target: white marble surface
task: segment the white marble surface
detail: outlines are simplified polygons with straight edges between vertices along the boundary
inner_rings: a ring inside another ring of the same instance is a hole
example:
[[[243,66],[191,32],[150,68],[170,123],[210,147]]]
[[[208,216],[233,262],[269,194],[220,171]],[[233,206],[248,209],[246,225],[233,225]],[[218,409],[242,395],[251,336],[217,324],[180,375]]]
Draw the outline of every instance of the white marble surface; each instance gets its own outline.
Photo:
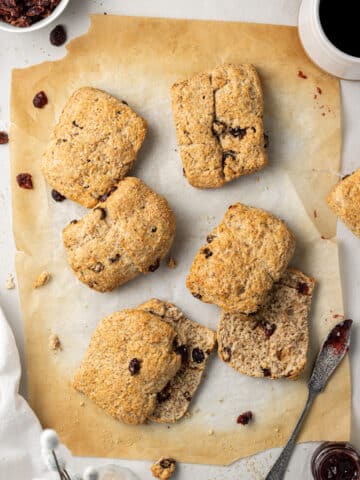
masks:
[[[88,12],[106,12],[115,14],[126,15],[231,20],[265,23],[296,25],[300,0],[131,0],[72,0],[68,8],[58,22],[66,25],[70,39],[86,31],[89,25]],[[48,35],[51,28],[47,26],[44,30],[27,34],[8,34],[0,31],[0,130],[9,130],[9,101],[11,69],[62,57],[65,53],[65,47],[56,48],[49,44]],[[17,289],[9,291],[4,287],[9,273],[14,273],[14,245],[11,227],[11,204],[9,156],[8,146],[0,145],[0,302],[15,334],[22,361],[24,366],[24,346],[21,315],[18,300]],[[343,81],[341,85],[343,130],[342,169],[345,174],[360,166],[360,127],[357,122],[360,117],[360,82],[349,82]],[[181,465],[176,479],[181,480],[195,477],[201,480],[217,480],[239,478],[246,480],[257,480],[263,478],[265,473],[276,457],[278,450],[273,450],[239,462],[227,468],[192,465]],[[360,276],[360,241],[339,224],[338,233],[340,248],[342,277],[346,314],[359,324],[360,298],[359,292]],[[352,442],[360,449],[360,329],[356,327],[353,333],[353,341],[351,354],[353,382],[353,403]],[[315,444],[298,445],[289,469],[286,479],[303,480],[310,479],[309,462]],[[143,478],[151,478],[148,468],[150,462],[137,462],[117,461],[117,463],[130,466]],[[81,468],[91,462],[87,459],[75,459],[76,465]],[[92,459],[91,463],[99,465],[104,461],[100,459]],[[22,388],[26,393],[26,383],[24,378]]]

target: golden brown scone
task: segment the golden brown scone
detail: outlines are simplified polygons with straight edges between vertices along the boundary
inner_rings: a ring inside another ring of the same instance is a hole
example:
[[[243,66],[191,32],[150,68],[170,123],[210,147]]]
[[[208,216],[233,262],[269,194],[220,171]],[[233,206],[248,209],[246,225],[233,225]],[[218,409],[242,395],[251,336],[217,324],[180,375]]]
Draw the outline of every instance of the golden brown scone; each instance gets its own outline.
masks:
[[[158,478],[161,480],[168,480],[172,477],[175,472],[176,467],[176,463],[175,459],[162,457],[156,462],[151,466],[151,470],[153,477]]]
[[[259,78],[254,66],[249,64],[236,65],[226,64],[217,67],[212,71],[198,74],[188,80],[175,83],[172,88],[172,105],[177,137],[185,175],[191,185],[201,188],[217,188],[237,177],[257,171],[267,164],[265,149],[263,125],[263,96]]]
[[[229,207],[221,223],[207,237],[207,244],[203,245],[195,257],[186,282],[188,288],[195,297],[207,303],[214,303],[226,311],[232,312],[253,313],[266,301],[266,296],[275,281],[277,281],[285,270],[294,252],[295,246],[295,238],[284,222],[263,210],[238,203]]]
[[[92,401],[106,412],[115,418],[129,424],[138,424],[145,423],[156,407],[157,401],[157,395],[175,375],[181,365],[181,357],[173,351],[173,342],[176,334],[174,329],[155,315],[140,310],[131,309],[117,312],[103,319],[95,330],[84,358],[74,378],[73,384],[76,389],[89,397]]]
[[[360,237],[360,168],[353,173],[345,177],[333,188],[328,196],[327,201],[330,207],[356,236]]]
[[[110,291],[130,280],[140,273],[154,272],[159,266],[161,259],[165,257],[173,241],[175,230],[175,217],[165,198],[154,192],[138,178],[128,177],[119,183],[118,187],[104,202],[100,203],[80,220],[71,222],[63,231],[63,239],[69,263],[79,280],[96,290],[101,292]]]
[[[254,314],[247,316],[240,313],[229,313],[223,312],[217,333],[219,357],[240,373],[256,377],[268,377],[272,379],[285,378],[296,379],[305,368],[309,341],[308,322],[315,280],[294,269],[288,269],[274,285],[268,296],[265,304]]]
[[[174,344],[175,352],[182,356],[182,366],[175,376],[172,378],[163,391],[158,394],[158,400],[157,405],[150,418],[152,421],[160,423],[173,423],[183,417],[187,411],[194,395],[201,382],[202,376],[205,369],[208,358],[215,346],[216,340],[216,334],[211,330],[189,319],[173,304],[156,299],[152,299],[137,307],[156,315],[169,325],[175,330],[176,336]]]
[[[103,91],[89,87],[83,87],[74,92],[68,101],[53,132],[52,137],[41,163],[41,170],[48,183],[65,197],[75,201],[89,208],[94,207],[129,171],[144,140],[147,128],[145,120],[140,117],[124,102],[119,100]]]

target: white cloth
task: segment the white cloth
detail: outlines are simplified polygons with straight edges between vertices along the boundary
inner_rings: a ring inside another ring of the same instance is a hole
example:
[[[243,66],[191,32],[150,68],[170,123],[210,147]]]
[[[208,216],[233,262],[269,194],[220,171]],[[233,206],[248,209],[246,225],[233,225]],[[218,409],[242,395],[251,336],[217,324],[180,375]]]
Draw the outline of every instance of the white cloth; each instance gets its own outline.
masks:
[[[40,423],[23,397],[19,395],[18,391],[21,372],[21,367],[17,348],[13,334],[0,307],[0,480],[28,480],[41,475],[44,470],[40,453],[39,439],[41,431]]]

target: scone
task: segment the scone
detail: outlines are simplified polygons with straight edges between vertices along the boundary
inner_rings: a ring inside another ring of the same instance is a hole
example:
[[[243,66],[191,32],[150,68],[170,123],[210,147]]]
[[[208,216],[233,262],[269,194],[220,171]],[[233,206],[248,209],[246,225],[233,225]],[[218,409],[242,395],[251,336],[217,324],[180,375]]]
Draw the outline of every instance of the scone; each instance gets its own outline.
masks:
[[[162,423],[172,423],[183,417],[198,386],[208,358],[215,345],[216,333],[188,319],[175,305],[155,299],[152,299],[136,308],[114,313],[101,321],[92,337],[87,351],[73,382],[75,388],[89,397],[100,407],[115,418],[126,423],[145,423],[150,420]]]
[[[249,64],[236,65],[226,64],[217,67],[212,71],[199,74],[188,80],[176,83],[172,86],[172,105],[178,142],[185,175],[191,185],[200,188],[213,188],[220,187],[233,179],[259,170],[267,164],[263,125],[263,96],[259,78],[254,66]]]
[[[353,173],[343,178],[332,190],[328,196],[327,201],[330,207],[356,236],[360,237],[360,168]]]
[[[151,421],[162,423],[172,423],[182,418],[187,411],[190,403],[201,381],[202,376],[206,366],[207,359],[215,346],[216,338],[215,332],[189,319],[173,304],[155,299],[153,299],[137,307],[155,315],[171,326],[176,331],[176,336],[174,345],[175,351],[181,355],[182,359],[182,365],[176,375],[172,378],[163,391],[159,393],[157,406],[150,417]]]
[[[311,306],[312,297],[315,280],[294,269],[288,269],[274,286],[268,296],[267,302],[253,315],[247,316],[240,313],[229,313],[223,312],[217,331],[218,347],[218,353],[221,359],[240,373],[256,377],[267,377],[274,379],[285,377],[295,379],[299,376],[306,364],[309,339],[308,326],[308,318]]]
[[[145,120],[139,116],[124,102],[119,100],[103,91],[89,87],[83,87],[74,92],[68,101],[53,132],[52,137],[41,163],[41,170],[47,182],[57,191],[66,197],[86,207],[91,208],[107,195],[129,171],[144,140],[147,128]]]
[[[175,217],[165,198],[154,192],[138,178],[127,177],[119,183],[118,187],[104,202],[100,203],[80,220],[72,221],[63,231],[63,240],[69,263],[79,280],[94,289],[101,292],[110,291],[130,280],[139,274],[153,272],[159,267],[161,259],[166,255],[173,241],[175,230]]]
[[[192,264],[186,283],[188,288],[193,295],[204,302],[216,304],[226,311],[231,312],[240,312],[248,314],[256,311],[265,302],[267,293],[285,270],[294,252],[295,246],[295,238],[284,222],[263,210],[238,203],[229,207],[221,223],[207,237],[207,243],[201,247]]]
[[[175,472],[176,468],[176,463],[175,459],[162,457],[156,462],[151,466],[151,470],[153,477],[158,478],[161,480],[168,480],[172,477]]]
[[[157,401],[157,394],[162,391],[181,366],[181,356],[174,351],[173,344],[176,334],[175,330],[156,316],[144,311],[133,309],[117,312],[103,319],[97,327],[92,337],[87,351],[73,382],[75,388],[86,395],[107,413],[116,419],[129,424],[138,424],[145,423],[156,407]]]

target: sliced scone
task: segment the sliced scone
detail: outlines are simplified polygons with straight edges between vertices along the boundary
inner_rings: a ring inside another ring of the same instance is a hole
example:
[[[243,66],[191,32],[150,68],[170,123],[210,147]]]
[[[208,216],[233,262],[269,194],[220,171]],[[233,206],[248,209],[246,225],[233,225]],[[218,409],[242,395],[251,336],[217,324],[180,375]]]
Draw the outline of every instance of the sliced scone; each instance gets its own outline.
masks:
[[[130,424],[144,424],[157,406],[157,396],[174,376],[181,366],[181,356],[174,351],[173,344],[176,334],[175,330],[157,316],[141,310],[130,309],[117,312],[103,319],[97,327],[91,339],[90,344],[73,382],[75,388],[86,395],[107,413],[117,419]]]
[[[107,195],[129,171],[144,140],[147,129],[146,121],[139,116],[123,101],[119,100],[105,92],[91,87],[83,87],[74,92],[66,104],[55,128],[49,145],[41,162],[41,170],[47,182],[57,191],[67,198],[75,201],[86,207],[91,208]]]
[[[207,237],[207,243],[201,247],[194,260],[187,278],[187,287],[194,296],[204,302],[216,304],[226,311],[231,312],[240,312],[248,314],[256,311],[265,302],[267,294],[270,290],[274,282],[278,280],[287,267],[295,248],[295,238],[284,222],[263,210],[238,203],[229,207],[221,223]]]
[[[306,365],[309,338],[308,327],[308,321],[315,281],[296,269],[288,269],[274,286],[268,296],[267,302],[254,314],[247,316],[240,313],[223,313],[217,330],[218,350],[219,357],[237,371],[250,376],[276,379],[284,377],[294,379],[298,377]]]
[[[174,349],[182,357],[182,365],[177,373],[157,396],[157,405],[150,418],[153,421],[161,423],[172,423],[182,418],[187,411],[192,398],[196,391],[200,383],[206,364],[208,358],[215,346],[216,338],[215,332],[189,319],[173,304],[155,299],[153,299],[137,307],[159,317],[174,329],[176,334]]]
[[[248,64],[237,65],[231,64],[217,66],[214,70],[196,75],[190,79],[175,83],[172,88],[172,105],[177,137],[185,175],[191,185],[201,188],[213,188],[220,187],[233,179],[259,170],[267,164],[263,126],[263,96],[260,82],[255,66]]]
[[[360,168],[353,173],[343,178],[331,191],[327,199],[328,203],[331,208],[340,218],[344,223],[356,236],[360,237]]]
[[[173,241],[175,230],[175,217],[165,198],[153,191],[138,178],[126,177],[118,186],[108,198],[86,214],[81,220],[72,221],[63,231],[63,239],[69,263],[79,280],[96,290],[101,292],[110,291],[130,280],[141,273],[153,272],[159,267],[161,259],[166,255]]]

